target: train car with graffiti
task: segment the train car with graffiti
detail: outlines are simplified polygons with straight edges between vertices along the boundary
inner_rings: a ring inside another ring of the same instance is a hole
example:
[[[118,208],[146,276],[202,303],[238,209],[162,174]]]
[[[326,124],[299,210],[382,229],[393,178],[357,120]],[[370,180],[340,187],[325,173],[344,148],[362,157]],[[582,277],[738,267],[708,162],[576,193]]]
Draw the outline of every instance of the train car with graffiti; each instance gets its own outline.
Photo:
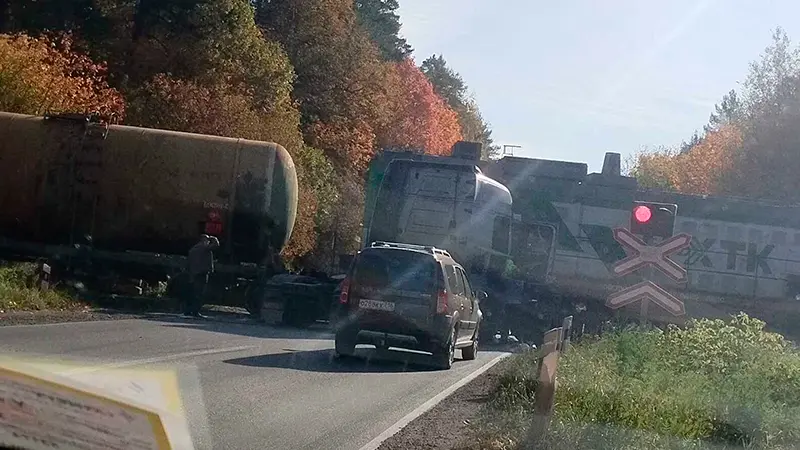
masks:
[[[553,224],[557,230],[554,240],[554,253],[547,283],[551,291],[575,299],[602,300],[621,288],[635,284],[645,276],[682,299],[688,316],[722,316],[735,309],[754,311],[766,309],[791,310],[800,304],[800,206],[715,196],[699,196],[641,189],[633,178],[622,176],[612,162],[620,157],[615,154],[607,154],[603,172],[588,174],[586,164],[513,157],[503,158],[492,166],[490,174],[512,191],[515,213],[526,219],[533,218]],[[658,202],[678,205],[673,233],[688,233],[691,237],[690,245],[671,257],[686,269],[688,277],[685,283],[675,283],[657,270],[617,277],[612,273],[612,267],[626,256],[626,251],[613,235],[613,228],[629,228],[634,201]]]

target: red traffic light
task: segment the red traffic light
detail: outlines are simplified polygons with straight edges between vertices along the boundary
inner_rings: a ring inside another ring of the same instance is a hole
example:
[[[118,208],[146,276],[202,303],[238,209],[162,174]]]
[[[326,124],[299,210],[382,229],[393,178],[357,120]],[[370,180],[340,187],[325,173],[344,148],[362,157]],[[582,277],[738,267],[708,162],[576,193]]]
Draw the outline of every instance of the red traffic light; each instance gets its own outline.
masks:
[[[645,223],[649,221],[652,217],[652,210],[647,206],[639,205],[634,208],[633,213],[635,220],[639,223]]]

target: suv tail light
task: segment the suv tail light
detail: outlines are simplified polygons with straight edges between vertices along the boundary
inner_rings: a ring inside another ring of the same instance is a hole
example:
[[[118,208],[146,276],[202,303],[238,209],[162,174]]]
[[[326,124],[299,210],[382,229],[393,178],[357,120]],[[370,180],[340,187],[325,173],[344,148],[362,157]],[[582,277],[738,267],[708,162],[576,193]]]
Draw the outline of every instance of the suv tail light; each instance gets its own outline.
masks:
[[[447,294],[446,290],[442,289],[438,291],[437,297],[436,312],[438,314],[443,314],[447,312]]]
[[[348,277],[343,280],[341,290],[339,297],[339,304],[347,304],[349,300],[350,278]]]

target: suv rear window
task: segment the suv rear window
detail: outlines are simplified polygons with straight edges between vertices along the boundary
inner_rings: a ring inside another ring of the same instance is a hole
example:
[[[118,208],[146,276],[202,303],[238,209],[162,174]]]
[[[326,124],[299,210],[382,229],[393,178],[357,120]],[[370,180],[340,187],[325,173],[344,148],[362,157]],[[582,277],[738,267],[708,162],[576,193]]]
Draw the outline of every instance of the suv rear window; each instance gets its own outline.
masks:
[[[384,250],[382,251],[367,251],[358,256],[354,270],[353,279],[354,288],[358,289],[363,288],[382,289],[389,288],[407,291],[430,293],[434,290],[436,281],[435,271],[437,266],[432,256],[420,253],[400,250]]]

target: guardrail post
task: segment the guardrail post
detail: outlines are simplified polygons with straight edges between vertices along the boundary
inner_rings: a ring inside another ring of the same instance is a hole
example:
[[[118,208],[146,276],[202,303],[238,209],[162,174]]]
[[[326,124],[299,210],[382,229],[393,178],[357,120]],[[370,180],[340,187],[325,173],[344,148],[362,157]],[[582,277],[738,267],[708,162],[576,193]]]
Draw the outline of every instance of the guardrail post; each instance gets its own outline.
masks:
[[[563,319],[562,325],[562,334],[561,338],[560,351],[563,353],[567,351],[570,345],[571,341],[571,337],[573,325],[573,316],[568,316]]]
[[[562,340],[564,331],[563,327],[557,327],[545,333],[542,348],[542,354],[539,364],[538,381],[535,394],[534,413],[532,425],[528,432],[527,441],[530,445],[535,447],[545,436],[552,416],[556,385],[556,375],[561,349]]]
[[[44,291],[49,290],[50,286],[51,271],[52,271],[51,267],[48,263],[43,263],[41,268],[40,277],[40,289]]]

